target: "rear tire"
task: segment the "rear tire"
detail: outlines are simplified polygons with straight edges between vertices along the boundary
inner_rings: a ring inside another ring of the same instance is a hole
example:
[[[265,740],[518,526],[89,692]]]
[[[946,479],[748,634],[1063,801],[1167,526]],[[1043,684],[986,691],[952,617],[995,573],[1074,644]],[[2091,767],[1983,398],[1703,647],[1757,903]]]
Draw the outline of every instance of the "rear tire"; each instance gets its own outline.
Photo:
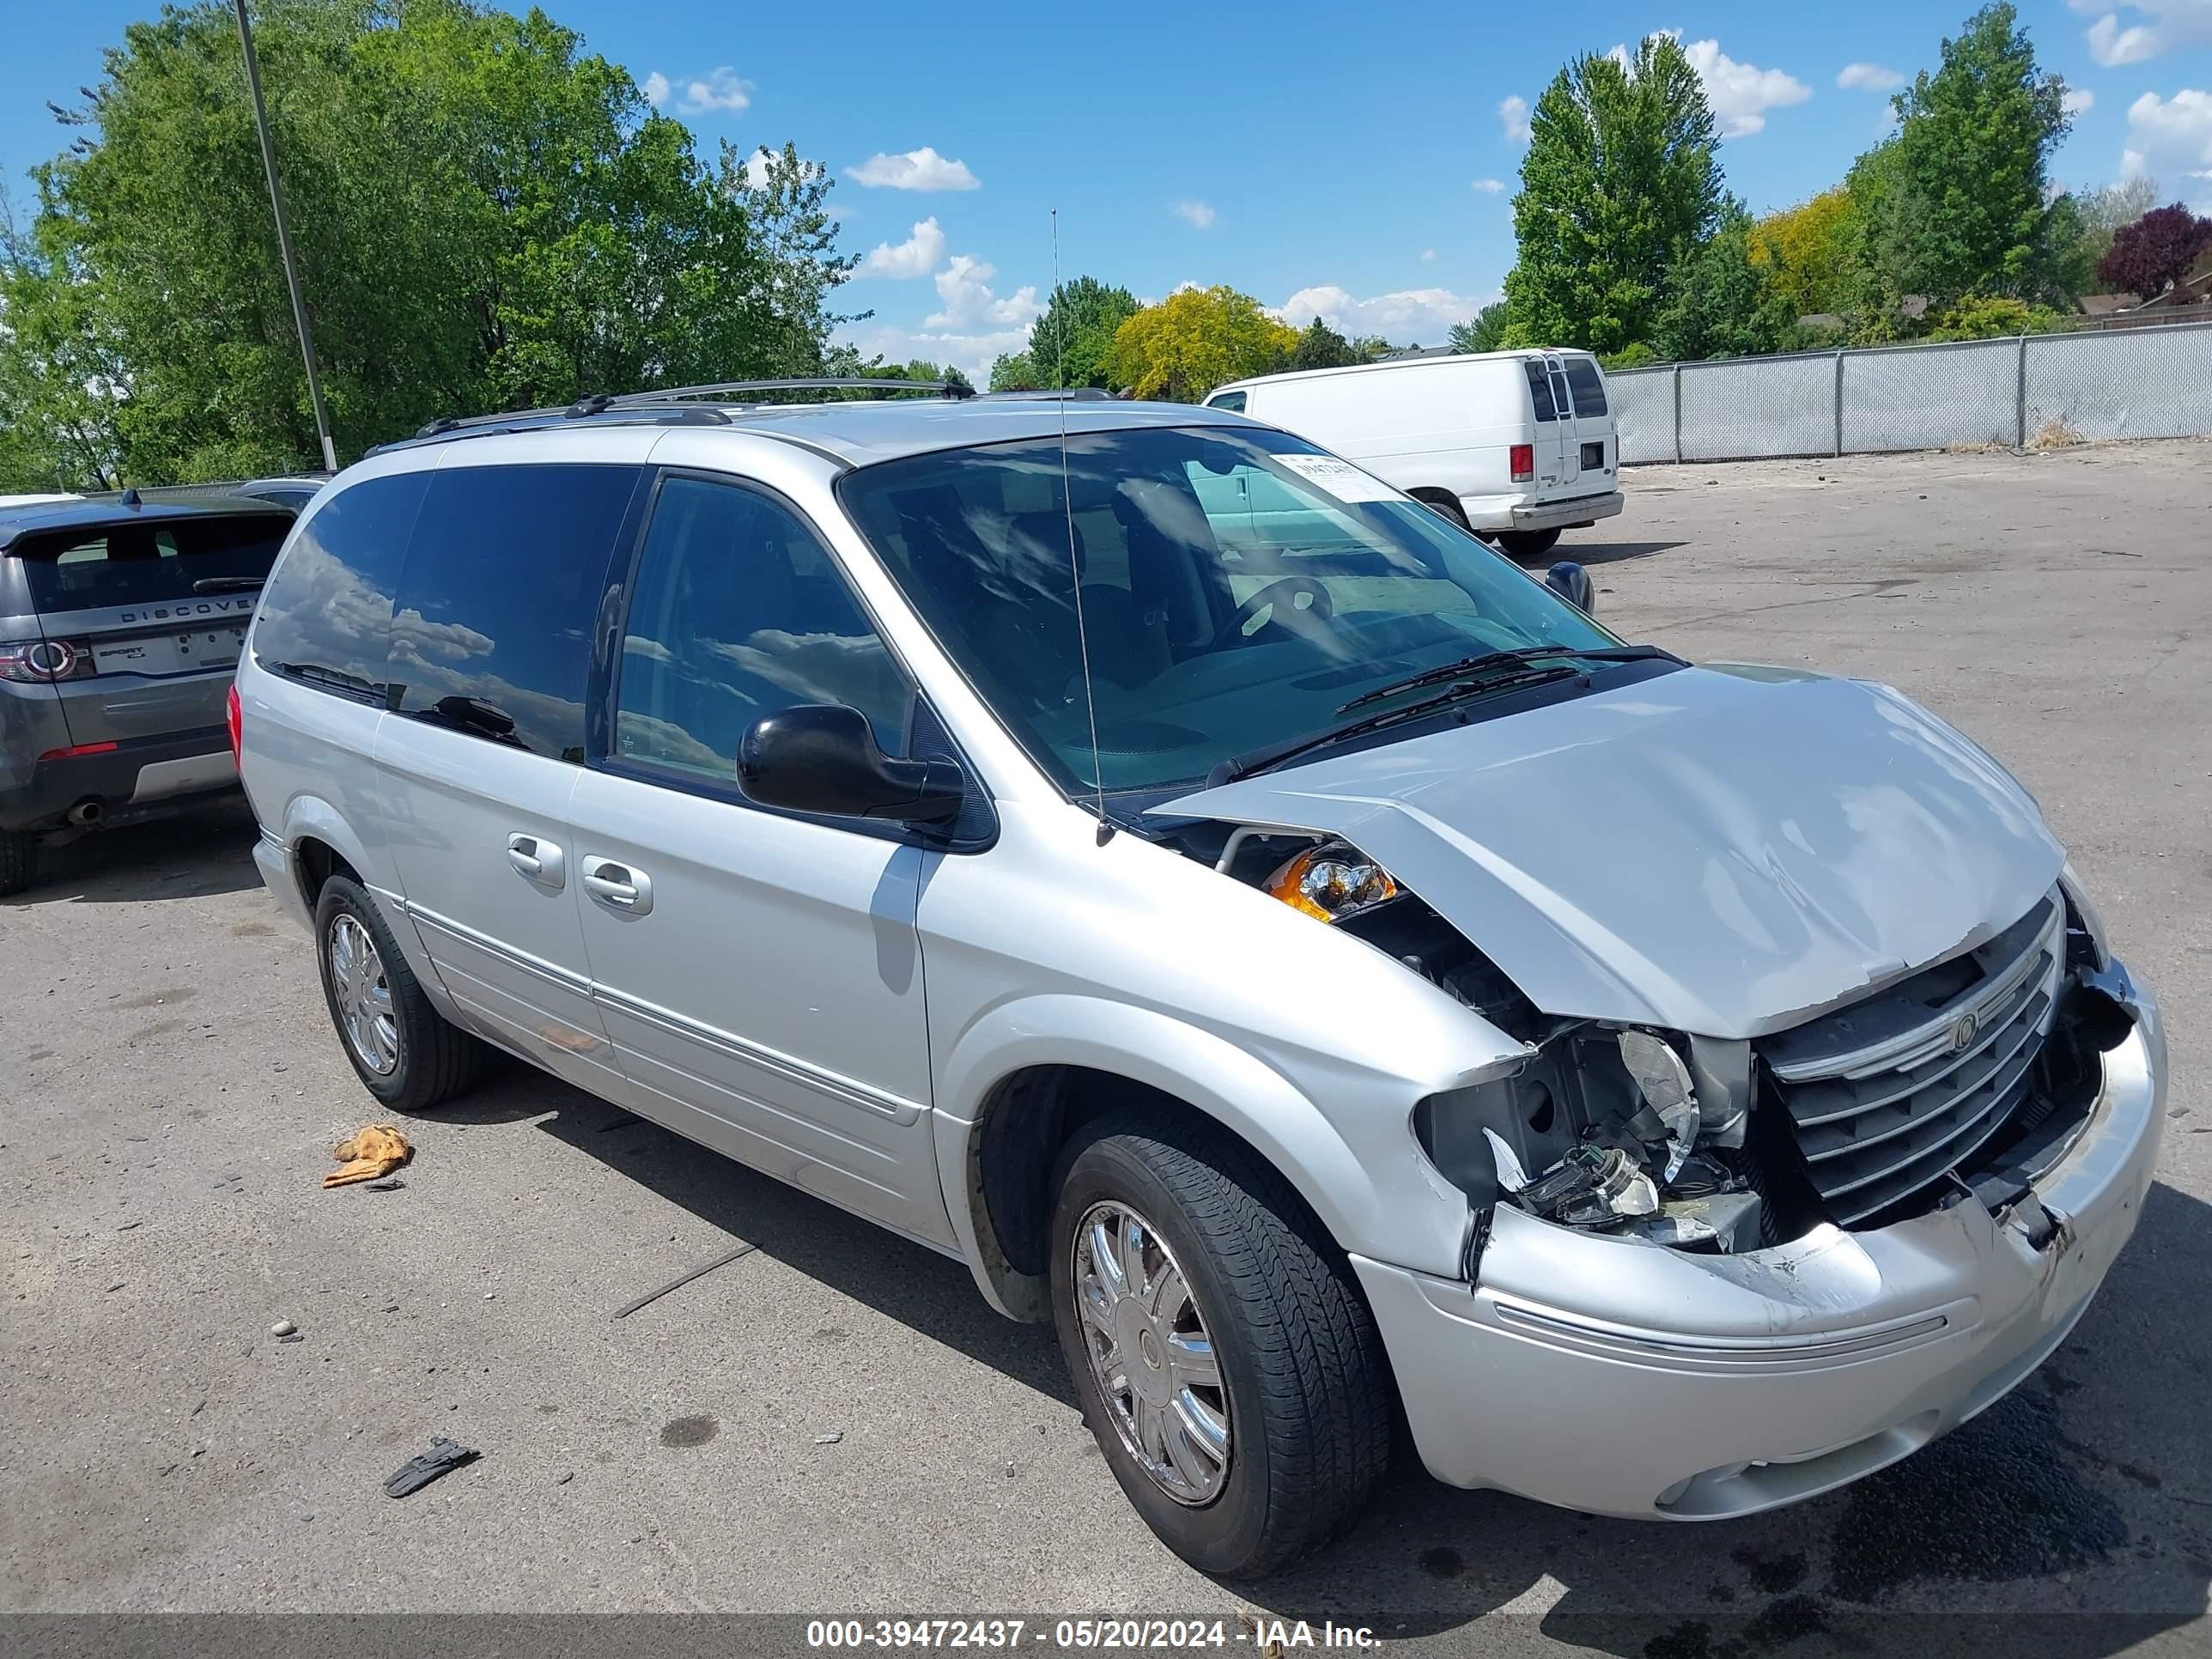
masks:
[[[1509,556],[1519,562],[1530,562],[1541,557],[1556,545],[1562,533],[1559,529],[1529,532],[1501,532],[1496,538],[1499,546]]]
[[[1346,1529],[1364,1510],[1391,1456],[1394,1389],[1382,1340],[1346,1261],[1279,1173],[1230,1137],[1203,1126],[1132,1114],[1101,1118],[1062,1154],[1050,1239],[1054,1322],[1085,1419],[1126,1496],[1164,1543],[1194,1567],[1220,1578],[1249,1578],[1275,1571]],[[1133,1273],[1102,1268],[1093,1230],[1107,1225],[1107,1253],[1126,1267],[1129,1220],[1144,1223]],[[1142,1310],[1182,1299],[1176,1277],[1188,1293],[1182,1320],[1148,1326]],[[1149,1409],[1165,1455],[1147,1449],[1143,1395],[1168,1398]],[[1115,1281],[1167,1287],[1154,1302],[1113,1291]],[[1206,1427],[1166,1447],[1182,1424]],[[1204,1451],[1218,1432],[1220,1456]],[[1195,1468],[1194,1490],[1180,1473]]]
[[[41,845],[39,836],[12,831],[0,831],[0,896],[12,896],[26,890],[36,879]]]
[[[1439,515],[1462,530],[1472,532],[1470,524],[1462,507],[1456,499],[1443,494],[1422,495],[1417,498]]]
[[[364,1085],[384,1106],[404,1115],[426,1112],[469,1089],[480,1076],[489,1053],[481,1041],[449,1023],[428,1000],[368,892],[348,876],[333,875],[325,883],[314,911],[319,967],[326,1003],[342,1047]]]

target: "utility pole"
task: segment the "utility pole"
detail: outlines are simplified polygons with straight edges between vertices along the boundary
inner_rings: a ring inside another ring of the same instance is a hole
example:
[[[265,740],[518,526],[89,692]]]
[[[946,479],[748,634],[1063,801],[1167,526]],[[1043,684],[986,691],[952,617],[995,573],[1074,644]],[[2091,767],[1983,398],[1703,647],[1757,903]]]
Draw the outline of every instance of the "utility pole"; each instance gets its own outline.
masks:
[[[311,401],[325,468],[334,473],[337,469],[309,322],[291,244],[274,149],[264,100],[247,13],[246,0],[233,0],[272,205],[277,240],[302,353]]]

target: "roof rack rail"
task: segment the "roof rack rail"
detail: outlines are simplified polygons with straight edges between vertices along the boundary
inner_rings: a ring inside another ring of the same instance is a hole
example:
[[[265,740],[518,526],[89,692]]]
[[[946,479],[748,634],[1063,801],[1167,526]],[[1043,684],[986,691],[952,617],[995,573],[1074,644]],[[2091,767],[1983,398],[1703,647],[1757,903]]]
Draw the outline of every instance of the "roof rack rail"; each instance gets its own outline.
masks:
[[[994,400],[1070,401],[1118,400],[1115,393],[1104,389],[1089,386],[1064,388],[1026,388],[984,392],[975,395]]]
[[[608,408],[629,408],[654,404],[711,398],[721,401],[745,401],[741,394],[790,390],[872,391],[882,395],[927,392],[957,400],[977,396],[972,387],[952,382],[927,382],[860,376],[775,379],[717,383],[649,390],[618,395],[587,398],[571,408],[571,413],[588,413]]]
[[[550,406],[467,416],[441,416],[425,423],[413,436],[424,440],[459,431],[562,418],[581,419],[611,411],[692,405],[708,399],[726,402],[748,401],[742,394],[793,390],[872,391],[880,395],[928,393],[958,401],[979,395],[970,387],[953,382],[926,382],[855,376],[793,378],[713,383],[616,394],[593,392],[567,406]],[[701,410],[699,419],[708,419],[708,411]]]

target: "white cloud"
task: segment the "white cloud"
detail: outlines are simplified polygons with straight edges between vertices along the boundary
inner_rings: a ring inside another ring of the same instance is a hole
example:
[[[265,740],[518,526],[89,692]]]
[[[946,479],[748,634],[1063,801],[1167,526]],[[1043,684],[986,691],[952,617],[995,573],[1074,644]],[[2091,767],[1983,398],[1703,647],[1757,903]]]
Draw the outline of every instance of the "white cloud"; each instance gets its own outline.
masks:
[[[1316,316],[1346,337],[1382,336],[1395,344],[1442,343],[1451,325],[1471,319],[1486,301],[1437,288],[1401,290],[1362,299],[1334,283],[1303,288],[1272,311],[1281,321],[1301,327]]]
[[[1905,78],[1901,73],[1873,63],[1857,62],[1848,65],[1836,76],[1836,85],[1840,88],[1881,92],[1892,90],[1904,84]]]
[[[1715,40],[1705,40],[1684,46],[1685,55],[1701,77],[1723,137],[1742,137],[1763,131],[1767,110],[1805,102],[1813,94],[1807,85],[1785,71],[1738,63],[1722,52]]]
[[[2203,183],[2212,183],[2212,92],[2185,88],[2166,100],[2147,91],[2128,108],[2128,137],[2120,171],[2126,177],[2155,174],[2169,177],[2185,175]],[[2200,191],[2199,204],[2212,192],[2212,187]]]
[[[1205,230],[1212,228],[1217,218],[1216,210],[1204,202],[1192,199],[1185,199],[1176,204],[1173,211],[1197,229]]]
[[[1419,255],[1419,262],[1427,263],[1435,261],[1437,257],[1437,250],[1431,248],[1423,250]]]
[[[2095,100],[2094,92],[2087,88],[2070,88],[2064,94],[2062,102],[2063,110],[2069,115],[2085,113],[2094,107]]]
[[[981,183],[963,161],[945,157],[932,147],[925,146],[899,155],[879,153],[848,170],[849,176],[864,187],[929,191],[975,190]]]
[[[683,85],[678,107],[682,113],[739,112],[750,107],[751,83],[738,79],[730,65],[716,67],[703,77],[691,79]]]
[[[1484,178],[1472,180],[1472,187],[1477,191],[1490,194],[1501,193],[1506,187],[1502,180],[1493,178]]]
[[[2103,12],[2084,33],[2092,53],[2100,65],[2109,68],[2146,61],[2168,52],[2212,43],[2212,0],[2134,0],[2134,3],[2114,9],[2107,0],[2070,0],[2074,9],[2081,13]],[[2150,21],[2122,25],[2121,11],[2141,15]]]
[[[944,256],[946,241],[935,216],[914,223],[909,239],[900,244],[880,243],[866,256],[856,271],[859,276],[903,279],[922,276],[935,270]]]
[[[657,110],[666,106],[672,89],[671,83],[665,76],[657,70],[647,74],[641,86],[642,94],[648,104]]]
[[[1512,143],[1525,143],[1530,138],[1529,105],[1525,99],[1516,94],[1509,96],[1503,100],[1497,109],[1505,138]]]
[[[1006,299],[998,298],[988,283],[996,275],[994,266],[965,254],[953,255],[946,267],[933,279],[943,309],[924,319],[924,330],[1023,329],[1045,309],[1036,301],[1036,285],[1024,285]]]

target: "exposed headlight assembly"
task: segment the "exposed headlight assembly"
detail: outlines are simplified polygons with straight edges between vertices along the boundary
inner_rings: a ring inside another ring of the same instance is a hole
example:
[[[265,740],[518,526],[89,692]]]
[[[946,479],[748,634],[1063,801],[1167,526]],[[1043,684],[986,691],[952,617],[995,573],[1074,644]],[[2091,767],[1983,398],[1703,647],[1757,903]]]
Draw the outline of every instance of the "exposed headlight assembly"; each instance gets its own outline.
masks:
[[[1344,842],[1336,840],[1318,844],[1297,854],[1277,869],[1262,884],[1265,891],[1303,913],[1327,923],[1337,923],[1397,896],[1400,889],[1387,871]]]

